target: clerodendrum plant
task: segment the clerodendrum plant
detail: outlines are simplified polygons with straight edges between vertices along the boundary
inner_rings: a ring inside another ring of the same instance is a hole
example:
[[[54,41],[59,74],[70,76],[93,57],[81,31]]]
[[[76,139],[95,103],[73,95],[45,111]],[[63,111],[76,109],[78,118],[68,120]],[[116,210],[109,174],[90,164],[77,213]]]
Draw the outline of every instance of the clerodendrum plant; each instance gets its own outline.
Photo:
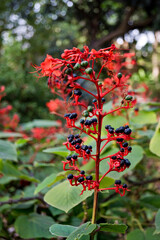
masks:
[[[135,102],[130,94],[128,96],[128,86],[127,81],[131,75],[126,75],[125,68],[127,64],[134,64],[134,60],[128,61],[135,54],[125,53],[122,56],[114,44],[110,47],[97,51],[93,49],[89,52],[89,48],[85,46],[83,51],[77,48],[67,50],[61,55],[62,59],[53,58],[49,54],[39,67],[35,66],[39,76],[48,76],[48,85],[54,93],[58,94],[64,101],[67,111],[64,116],[67,128],[71,129],[70,135],[68,135],[67,140],[64,144],[71,154],[67,156],[65,161],[62,161],[64,171],[70,170],[74,172],[67,175],[68,183],[73,186],[82,186],[81,196],[86,191],[94,190],[94,196],[92,218],[92,224],[96,223],[96,218],[98,203],[98,193],[105,190],[113,190],[122,196],[129,190],[126,184],[122,185],[120,180],[116,180],[114,186],[109,188],[100,188],[100,184],[106,175],[112,171],[121,172],[130,166],[130,161],[125,157],[130,153],[132,149],[128,142],[131,138],[132,131],[128,125],[120,126],[116,130],[110,125],[105,125],[106,136],[102,137],[102,126],[103,120],[107,115],[119,112],[123,109],[128,109],[134,106]],[[109,156],[101,157],[101,152],[110,141],[115,141],[119,146],[120,148],[118,152]],[[82,167],[85,164],[91,159],[95,160],[95,177],[86,174]],[[96,149],[95,154],[92,154],[93,150],[92,146],[85,145],[82,136],[83,133],[96,141]],[[108,94],[114,99],[112,109],[107,112],[102,110]],[[93,97],[92,101],[92,105],[88,106],[85,102],[79,101],[83,92],[85,92]],[[109,169],[105,174],[100,176],[99,170],[100,162],[104,161],[109,165]],[[83,81],[81,80],[90,82],[89,86],[95,86],[87,89],[79,83]],[[77,107],[82,109],[82,117],[80,110],[75,110]],[[118,102],[118,96],[121,98]]]

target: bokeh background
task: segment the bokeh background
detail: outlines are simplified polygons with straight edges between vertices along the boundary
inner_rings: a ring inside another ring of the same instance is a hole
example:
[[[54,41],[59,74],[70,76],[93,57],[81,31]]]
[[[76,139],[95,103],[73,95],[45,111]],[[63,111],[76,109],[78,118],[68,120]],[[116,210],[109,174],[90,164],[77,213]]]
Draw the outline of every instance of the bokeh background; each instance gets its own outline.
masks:
[[[46,78],[39,79],[35,77],[33,65],[39,65],[45,58],[47,53],[55,57],[60,57],[62,52],[66,49],[77,47],[81,49],[86,45],[97,50],[114,44],[121,49],[127,49],[136,54],[136,65],[132,68],[128,69],[131,74],[130,84],[138,100],[139,113],[134,109],[126,115],[123,111],[121,116],[111,117],[109,123],[116,128],[128,121],[132,129],[135,140],[131,142],[133,149],[131,159],[133,169],[123,176],[122,181],[127,183],[132,190],[123,199],[112,192],[100,197],[98,222],[125,223],[128,227],[127,234],[107,233],[98,233],[97,240],[148,240],[160,240],[160,227],[158,218],[156,229],[158,234],[152,235],[155,231],[155,215],[160,216],[160,182],[160,166],[159,162],[160,150],[159,146],[160,138],[160,124],[158,126],[160,103],[160,0],[31,0],[0,0],[0,86],[4,85],[6,95],[3,99],[1,107],[12,105],[9,120],[14,119],[13,114],[17,112],[20,119],[20,124],[14,128],[0,126],[0,136],[8,140],[8,135],[2,131],[14,131],[26,134],[28,138],[24,135],[19,139],[10,138],[18,158],[13,160],[13,154],[6,159],[0,160],[0,229],[4,228],[0,234],[0,239],[15,240],[26,239],[29,233],[28,239],[51,239],[48,230],[51,224],[56,223],[78,226],[91,218],[92,208],[92,198],[74,208],[67,214],[62,211],[48,205],[43,200],[43,196],[48,190],[47,183],[39,194],[34,195],[37,184],[43,182],[49,175],[52,186],[52,173],[56,175],[63,171],[61,160],[65,159],[63,154],[57,154],[68,134],[68,129],[60,126],[54,120],[60,119],[49,112],[45,104],[55,97],[48,88]],[[48,132],[45,130],[55,124],[55,134],[40,136]],[[55,147],[56,151],[49,152],[54,154],[48,154],[41,152],[48,147]],[[44,217],[49,217],[51,223],[48,227],[44,223]],[[7,141],[3,141],[5,153],[8,154]],[[37,135],[34,131],[36,127],[44,127]],[[107,155],[116,145],[108,147],[105,153]],[[21,197],[31,197],[32,201],[26,199],[22,205]],[[39,237],[39,225],[42,225],[43,235]],[[36,221],[28,220],[28,214],[34,218],[37,214]],[[36,237],[33,235],[36,226]],[[61,179],[66,179],[65,174]],[[20,221],[23,214],[24,220]],[[21,231],[25,226],[25,231]]]
[[[160,5],[160,0],[118,0],[101,0],[97,1],[93,0],[72,0],[42,0],[35,1],[23,0],[19,1],[13,0],[1,0],[0,5],[0,83],[6,85],[6,100],[13,106],[13,110],[19,113],[22,122],[37,118],[48,118],[48,111],[45,105],[51,96],[46,83],[44,79],[37,82],[32,73],[34,70],[31,64],[39,64],[45,57],[47,53],[55,57],[60,57],[61,53],[67,48],[77,47],[81,48],[85,45],[97,49],[109,46],[113,42],[117,47],[131,49],[136,52],[137,63],[136,72],[132,77],[132,81],[141,81],[146,82],[155,98],[159,96],[159,81],[160,61],[159,57],[160,47],[160,17],[159,13]]]

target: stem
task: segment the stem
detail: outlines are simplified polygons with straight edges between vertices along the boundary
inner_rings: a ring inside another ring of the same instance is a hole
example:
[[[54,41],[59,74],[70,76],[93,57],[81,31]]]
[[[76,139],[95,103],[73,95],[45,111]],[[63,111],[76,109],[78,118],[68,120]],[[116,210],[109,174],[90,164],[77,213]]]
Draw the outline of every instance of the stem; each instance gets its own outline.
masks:
[[[98,134],[96,142],[96,162],[95,160],[96,174],[95,179],[98,184],[99,182],[99,165],[100,153],[101,139],[101,135],[102,121],[103,117],[101,113],[99,111],[98,120]],[[96,217],[98,205],[98,193],[99,187],[97,186],[94,191],[94,197],[93,206],[92,219],[92,223],[93,225],[96,221]],[[99,89],[97,81],[95,84],[96,84],[98,96],[98,108],[101,109],[102,107],[100,92]]]

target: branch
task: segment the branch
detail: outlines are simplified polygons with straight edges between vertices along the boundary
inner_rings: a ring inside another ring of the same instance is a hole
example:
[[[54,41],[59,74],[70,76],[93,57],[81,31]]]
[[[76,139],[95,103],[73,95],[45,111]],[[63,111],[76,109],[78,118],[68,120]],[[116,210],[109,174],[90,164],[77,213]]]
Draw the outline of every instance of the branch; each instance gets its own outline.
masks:
[[[15,204],[21,202],[25,202],[33,200],[38,200],[42,202],[44,204],[46,204],[43,199],[43,198],[39,196],[34,196],[36,197],[30,197],[15,199],[10,199],[6,201],[0,202],[0,206],[7,204]]]
[[[107,35],[103,37],[95,42],[94,41],[93,47],[95,48],[99,48],[106,42],[110,42],[112,39],[123,35],[130,30],[132,30],[138,28],[140,28],[139,29],[147,26],[152,22],[154,18],[152,17],[150,17],[143,21],[135,22],[131,25],[129,25],[129,20],[132,15],[134,12],[135,8],[127,7],[124,12],[124,18],[122,22],[117,28],[117,29],[113,31]]]
[[[145,180],[140,182],[135,182],[131,180],[126,177],[124,177],[126,181],[132,185],[133,186],[139,186],[147,184],[152,183],[159,181],[160,181],[160,177],[158,178],[154,178],[149,180]]]

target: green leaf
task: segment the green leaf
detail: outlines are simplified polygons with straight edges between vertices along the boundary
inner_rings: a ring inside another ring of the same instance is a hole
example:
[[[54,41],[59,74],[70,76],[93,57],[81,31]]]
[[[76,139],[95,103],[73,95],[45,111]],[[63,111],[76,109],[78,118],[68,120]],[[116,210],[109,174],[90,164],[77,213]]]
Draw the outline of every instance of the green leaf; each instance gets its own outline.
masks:
[[[143,198],[139,200],[140,202],[140,204],[141,202],[143,206],[146,205],[144,206],[148,206],[148,208],[154,207],[155,208],[160,208],[160,197],[158,194],[157,196],[155,195],[151,196],[148,196]]]
[[[92,224],[89,222],[88,222],[84,224],[79,227],[74,231],[67,237],[67,240],[76,240],[74,239],[78,240],[84,235],[86,236],[92,233],[97,227],[97,225],[96,224]]]
[[[145,237],[144,232],[140,231],[142,230],[136,229],[132,231],[128,234],[127,235],[127,240],[136,240],[134,239],[141,240],[145,240]]]
[[[57,208],[67,212],[75,206],[82,202],[84,200],[88,197],[92,195],[93,191],[85,191],[82,196],[80,194],[82,190],[82,186],[71,186],[69,182],[67,181],[65,181],[57,185],[47,192],[44,198],[45,201],[50,205]]]
[[[14,132],[0,132],[0,138],[4,138],[15,137],[13,138],[18,137],[22,137],[22,134]]]
[[[156,215],[155,219],[155,223],[156,229],[154,233],[155,234],[160,234],[160,209],[159,209]]]
[[[160,139],[160,121],[158,125],[157,125],[155,133],[150,142],[149,147],[150,151],[157,155],[158,156],[160,156],[160,149],[159,145]]]
[[[58,224],[54,224],[49,228],[49,232],[50,231],[52,235],[60,237],[68,237],[71,233],[77,229],[78,228],[73,226],[67,225]]]
[[[33,182],[39,182],[38,180],[33,177],[31,177],[25,174],[21,171],[20,171],[14,166],[10,163],[5,161],[0,160],[0,172],[2,172],[6,178],[8,176],[13,177],[19,179],[21,179]]]
[[[46,238],[50,239],[53,237],[49,232],[49,228],[53,223],[54,225],[54,220],[50,217],[42,215],[36,213],[32,213],[28,215],[23,215],[18,217],[15,222],[14,226],[15,226],[16,231],[22,239],[41,238]]]
[[[15,145],[8,141],[6,141],[0,140],[0,158],[14,161],[17,161],[17,154],[16,150]]]
[[[152,124],[157,123],[157,118],[155,113],[154,112],[144,111],[139,111],[138,115],[131,118],[131,122],[135,124],[143,124],[141,125]]]
[[[127,225],[123,224],[115,224],[105,223],[101,223],[100,226],[100,231],[111,232],[121,233],[125,233],[126,229],[127,229]]]
[[[0,184],[7,184],[12,181],[17,180],[17,177],[9,176],[2,176],[0,179]]]
[[[111,186],[113,183],[114,185],[115,179],[108,177],[104,177],[100,183],[100,188],[105,188]],[[101,177],[101,176],[100,175],[100,177]]]
[[[35,190],[34,194],[36,194],[46,187],[52,184],[56,178],[57,174],[55,173],[52,174],[44,179],[40,184],[39,183]]]
[[[145,234],[145,240],[159,240],[160,238],[160,234],[157,233],[156,235],[154,232],[155,229],[150,227],[151,228],[147,228]]]
[[[69,151],[67,151],[67,149],[63,147],[53,147],[55,148],[50,148],[43,150],[43,152],[56,154],[57,155],[64,156],[65,157],[69,155]]]
[[[42,120],[36,119],[38,120],[34,120],[30,122],[26,123],[21,126],[23,130],[29,130],[36,127],[45,127],[43,128],[48,127],[53,127],[60,126],[60,124],[56,121],[46,120]]]
[[[143,156],[143,148],[137,145],[134,145],[132,148],[132,152],[125,158],[128,158],[131,163],[131,166],[124,171],[122,172],[118,172],[120,173],[113,171],[115,172],[111,172],[107,175],[110,177],[116,179],[118,179],[128,172],[135,168],[136,165],[142,160]],[[109,164],[106,162],[110,160],[109,159],[105,159],[101,161],[100,166],[100,171],[103,175],[104,174],[108,171],[109,167]],[[114,153],[111,153],[114,152],[115,153],[114,149],[111,151],[113,152],[110,151],[106,153],[108,154],[104,154],[100,157],[102,157],[109,155]]]

